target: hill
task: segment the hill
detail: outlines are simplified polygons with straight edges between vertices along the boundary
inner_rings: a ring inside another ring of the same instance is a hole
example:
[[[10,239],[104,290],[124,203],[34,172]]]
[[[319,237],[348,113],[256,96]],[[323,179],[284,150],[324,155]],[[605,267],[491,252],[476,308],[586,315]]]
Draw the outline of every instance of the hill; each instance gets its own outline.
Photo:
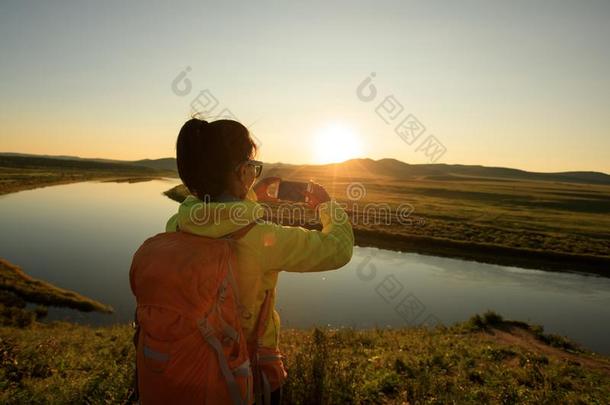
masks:
[[[131,162],[131,164],[150,168],[158,170],[171,171],[177,172],[177,164],[175,158],[161,158],[159,159],[147,159],[139,160]]]
[[[324,185],[334,198],[346,204],[354,224],[358,246],[369,246],[468,259],[500,264],[556,270],[593,272],[609,276],[610,250],[610,182],[607,174],[592,172],[535,173],[514,169],[456,165],[412,165],[393,159],[354,159],[340,163],[321,165],[295,165],[280,163],[265,164],[263,177],[275,175],[283,178],[305,181],[312,179]],[[0,159],[0,194],[42,186],[95,179],[138,181],[176,175],[173,158],[143,160],[132,162],[108,162],[96,160],[2,155]],[[395,213],[411,207],[405,222]],[[368,206],[380,212],[376,214],[364,210]],[[383,211],[379,204],[387,205],[388,210]],[[181,198],[185,194],[169,192]],[[349,194],[355,190],[361,195]]]
[[[108,180],[119,179],[123,181],[138,180],[157,178],[163,176],[174,176],[176,171],[159,169],[142,165],[136,165],[131,162],[109,161],[98,159],[74,159],[66,157],[51,157],[16,154],[0,154],[0,195],[12,192],[46,186],[96,179],[104,179]]]
[[[476,165],[442,164],[410,164],[394,159],[352,159],[345,162],[321,165],[293,165],[280,163],[266,164],[267,171],[266,175],[277,175],[285,171],[305,172],[315,175],[332,173],[338,177],[347,178],[360,178],[383,177],[388,179],[407,180],[471,181],[485,179],[491,179],[495,181],[507,180],[520,181],[542,181],[610,185],[610,175],[599,172],[573,171],[569,172],[546,173],[532,172],[517,169],[497,167],[488,167]]]
[[[409,164],[399,160],[389,158],[377,160],[365,158],[359,158],[337,163],[320,165],[306,164],[299,165],[283,163],[265,163],[265,175],[269,176],[289,172],[306,172],[311,175],[334,173],[339,177],[356,178],[363,178],[380,177],[409,180],[470,181],[482,179],[525,181],[540,181],[591,184],[610,185],[610,175],[601,172],[587,171],[574,171],[547,173],[500,167],[489,167],[478,165],[444,164]],[[166,171],[177,172],[176,159],[172,157],[129,161],[82,158],[70,156],[35,155],[3,152],[0,156],[43,157],[48,159],[71,160],[102,162],[136,166]]]

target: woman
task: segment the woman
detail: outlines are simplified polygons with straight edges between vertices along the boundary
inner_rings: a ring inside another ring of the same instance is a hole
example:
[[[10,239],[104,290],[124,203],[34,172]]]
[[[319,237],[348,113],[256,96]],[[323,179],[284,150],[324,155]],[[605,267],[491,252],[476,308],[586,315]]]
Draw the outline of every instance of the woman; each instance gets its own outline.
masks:
[[[234,269],[242,310],[241,324],[246,336],[251,337],[259,315],[268,319],[262,338],[262,345],[279,352],[280,318],[274,307],[275,289],[280,271],[301,272],[311,272],[337,269],[349,262],[352,256],[354,238],[351,225],[344,211],[327,193],[322,186],[315,184],[309,196],[309,207],[317,209],[323,227],[321,231],[280,225],[262,220],[263,209],[256,201],[266,200],[265,185],[269,182],[262,180],[254,190],[253,185],[262,170],[262,163],[252,160],[256,153],[256,147],[246,127],[233,120],[220,120],[212,122],[191,118],[181,129],[176,143],[178,172],[183,183],[191,193],[180,206],[178,212],[168,220],[165,231],[171,232],[178,230],[208,237],[219,238],[243,228],[250,222],[256,223],[235,243],[238,267]],[[239,220],[229,215],[220,215],[213,220],[203,221],[196,215],[197,209],[204,206],[208,213],[220,211],[221,205],[225,213],[229,213],[239,204]],[[279,403],[281,395],[281,385],[287,375],[280,362],[281,371],[277,380],[272,382],[272,403]],[[260,314],[266,296],[269,296],[268,314]]]

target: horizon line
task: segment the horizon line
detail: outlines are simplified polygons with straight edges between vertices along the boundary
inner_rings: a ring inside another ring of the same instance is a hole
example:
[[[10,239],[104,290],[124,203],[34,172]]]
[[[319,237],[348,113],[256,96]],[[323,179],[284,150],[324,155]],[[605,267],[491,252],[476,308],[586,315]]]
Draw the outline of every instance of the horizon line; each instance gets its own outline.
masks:
[[[300,166],[322,166],[336,164],[340,164],[356,160],[370,160],[377,162],[384,160],[392,160],[413,166],[435,165],[456,166],[464,166],[517,170],[529,173],[538,174],[551,174],[574,173],[597,173],[610,176],[610,174],[600,170],[570,170],[549,172],[533,171],[515,167],[499,166],[487,166],[479,164],[447,163],[411,163],[395,158],[384,158],[376,159],[365,157],[355,157],[343,161],[320,163],[292,163],[279,161],[271,162],[262,161],[268,164],[282,164]],[[12,155],[33,156],[53,158],[63,158],[67,160],[73,159],[92,160],[101,160],[119,162],[127,162],[131,163],[146,160],[176,159],[176,157],[170,156],[155,158],[146,158],[131,160],[116,159],[99,157],[85,157],[73,155],[57,155],[2,151],[0,154],[5,156]]]

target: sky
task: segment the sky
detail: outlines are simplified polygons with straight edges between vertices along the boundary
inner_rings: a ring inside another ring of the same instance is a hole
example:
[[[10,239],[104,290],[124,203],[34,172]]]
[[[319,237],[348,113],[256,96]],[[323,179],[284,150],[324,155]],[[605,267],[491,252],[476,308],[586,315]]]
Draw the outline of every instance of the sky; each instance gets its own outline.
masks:
[[[250,128],[260,145],[259,158],[266,162],[317,163],[359,157],[398,159],[410,163],[439,163],[513,167],[536,171],[594,170],[610,173],[610,1],[395,1],[223,2],[0,1],[0,151],[131,160],[175,156],[175,140],[181,126],[195,110],[210,120],[232,116]]]

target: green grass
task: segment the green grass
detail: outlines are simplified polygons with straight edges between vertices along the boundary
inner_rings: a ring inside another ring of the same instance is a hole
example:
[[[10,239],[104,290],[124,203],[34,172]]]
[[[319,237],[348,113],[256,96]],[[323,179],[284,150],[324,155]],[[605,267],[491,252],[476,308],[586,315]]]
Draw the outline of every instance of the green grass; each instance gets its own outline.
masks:
[[[498,314],[488,313],[478,316],[484,325],[472,327],[480,321],[470,320],[450,327],[354,330],[350,328],[332,329],[283,329],[280,344],[285,357],[289,376],[283,393],[286,404],[404,403],[417,404],[474,404],[483,403],[506,404],[604,404],[610,396],[610,359],[583,350],[571,351],[544,344],[536,337],[530,326],[522,322],[504,321]],[[133,331],[127,324],[108,327],[93,327],[64,323],[34,324],[27,328],[0,327],[0,349],[2,365],[0,373],[0,403],[127,403],[133,370],[134,353],[131,339]],[[500,338],[500,333],[515,339],[509,345]]]
[[[54,323],[50,325],[35,324],[23,329],[4,327],[0,328],[0,353],[2,353],[0,372],[0,403],[8,404],[85,403],[120,403],[127,397],[133,366],[134,355],[129,338],[130,328],[125,325],[111,327],[95,328],[66,323]]]

